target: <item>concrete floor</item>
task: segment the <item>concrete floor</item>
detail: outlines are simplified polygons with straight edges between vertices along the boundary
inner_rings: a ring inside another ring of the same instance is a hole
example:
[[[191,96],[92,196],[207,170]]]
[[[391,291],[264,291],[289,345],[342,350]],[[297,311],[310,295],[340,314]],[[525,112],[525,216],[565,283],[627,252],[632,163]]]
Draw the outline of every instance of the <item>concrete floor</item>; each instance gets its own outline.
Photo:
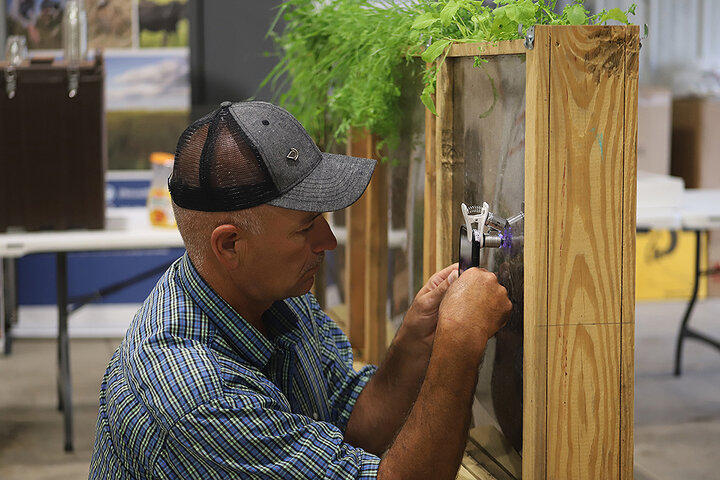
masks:
[[[639,480],[716,479],[720,477],[720,456],[717,451],[720,440],[720,352],[691,340],[685,344],[684,375],[678,379],[671,374],[675,334],[685,306],[681,302],[638,303],[636,318],[635,461],[635,478]],[[94,437],[98,386],[106,365],[120,339],[75,339],[71,346],[75,441],[75,452],[65,453],[62,447],[62,418],[57,409],[55,343],[51,340],[18,339],[14,342],[12,355],[0,357],[0,480],[65,480],[87,478],[90,453]],[[693,326],[720,339],[720,300],[699,302],[692,320]]]

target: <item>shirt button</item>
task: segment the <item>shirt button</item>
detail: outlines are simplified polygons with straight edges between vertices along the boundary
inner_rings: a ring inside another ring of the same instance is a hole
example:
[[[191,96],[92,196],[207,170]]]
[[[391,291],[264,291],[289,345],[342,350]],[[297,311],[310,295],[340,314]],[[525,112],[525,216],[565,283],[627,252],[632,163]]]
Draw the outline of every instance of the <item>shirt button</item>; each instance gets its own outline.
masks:
[[[319,418],[319,416],[317,412],[313,412],[312,415],[313,419],[317,421]]]

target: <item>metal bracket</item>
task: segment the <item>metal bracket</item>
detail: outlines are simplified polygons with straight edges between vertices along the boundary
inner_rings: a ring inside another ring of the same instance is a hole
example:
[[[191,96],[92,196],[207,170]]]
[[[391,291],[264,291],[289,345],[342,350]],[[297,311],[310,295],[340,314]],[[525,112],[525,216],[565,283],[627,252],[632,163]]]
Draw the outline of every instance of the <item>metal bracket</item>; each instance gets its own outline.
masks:
[[[4,73],[5,79],[6,89],[6,93],[9,99],[13,99],[16,93],[17,83],[17,78],[16,67],[12,64],[7,67]]]
[[[528,28],[526,32],[524,45],[526,49],[531,50],[534,48],[534,25]]]
[[[472,206],[468,207],[465,203],[460,204],[467,232],[467,237],[468,241],[473,241],[472,233],[474,229],[472,225],[473,223],[477,225],[477,230],[481,232],[484,227],[488,217],[489,211],[489,206],[485,201],[481,207],[477,206]]]
[[[68,70],[68,97],[73,98],[77,95],[79,87],[79,68],[69,66],[67,70]]]

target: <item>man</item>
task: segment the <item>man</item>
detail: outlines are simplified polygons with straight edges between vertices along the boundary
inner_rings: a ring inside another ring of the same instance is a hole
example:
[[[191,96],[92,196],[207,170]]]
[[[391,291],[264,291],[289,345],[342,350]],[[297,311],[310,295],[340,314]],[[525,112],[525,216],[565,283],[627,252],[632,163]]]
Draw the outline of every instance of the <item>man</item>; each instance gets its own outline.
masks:
[[[454,478],[464,449],[478,369],[487,341],[503,324],[511,306],[505,290],[491,273],[473,267],[458,278],[456,265],[437,272],[417,294],[380,368],[370,366],[354,372],[351,349],[343,333],[322,311],[309,291],[326,250],[333,250],[337,243],[321,212],[344,208],[357,200],[367,186],[375,164],[372,160],[321,153],[295,118],[281,108],[263,102],[223,103],[220,109],[194,123],[181,135],[169,184],[179,228],[188,252],[167,270],[136,315],[124,339],[111,360],[102,384],[96,438],[90,472],[90,478]]]

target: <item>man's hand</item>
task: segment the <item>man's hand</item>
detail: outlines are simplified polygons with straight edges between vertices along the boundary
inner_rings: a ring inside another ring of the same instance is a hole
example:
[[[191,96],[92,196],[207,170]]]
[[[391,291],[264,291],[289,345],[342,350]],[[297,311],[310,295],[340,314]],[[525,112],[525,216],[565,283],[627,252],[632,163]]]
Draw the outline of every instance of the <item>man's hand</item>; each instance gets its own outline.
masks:
[[[512,305],[505,288],[499,284],[496,275],[482,268],[470,268],[463,273],[446,292],[439,307],[439,317],[438,332],[442,331],[443,340],[449,341],[462,350],[466,347],[482,353],[486,343],[508,320]]]
[[[470,422],[472,401],[478,376],[478,368],[488,340],[505,324],[512,306],[504,287],[499,284],[495,275],[481,268],[470,268],[454,281],[448,281],[450,272],[441,283],[435,282],[423,289],[413,305],[417,310],[413,319],[418,321],[417,327],[424,326],[428,338],[433,339],[432,351],[421,388],[408,416],[380,464],[378,479],[413,478],[454,479],[465,447]],[[436,299],[441,299],[439,308]]]
[[[429,349],[432,345],[438,320],[439,306],[450,285],[458,278],[458,264],[455,263],[434,274],[417,294],[406,315],[402,325],[406,328],[406,333],[414,339],[421,342]]]

